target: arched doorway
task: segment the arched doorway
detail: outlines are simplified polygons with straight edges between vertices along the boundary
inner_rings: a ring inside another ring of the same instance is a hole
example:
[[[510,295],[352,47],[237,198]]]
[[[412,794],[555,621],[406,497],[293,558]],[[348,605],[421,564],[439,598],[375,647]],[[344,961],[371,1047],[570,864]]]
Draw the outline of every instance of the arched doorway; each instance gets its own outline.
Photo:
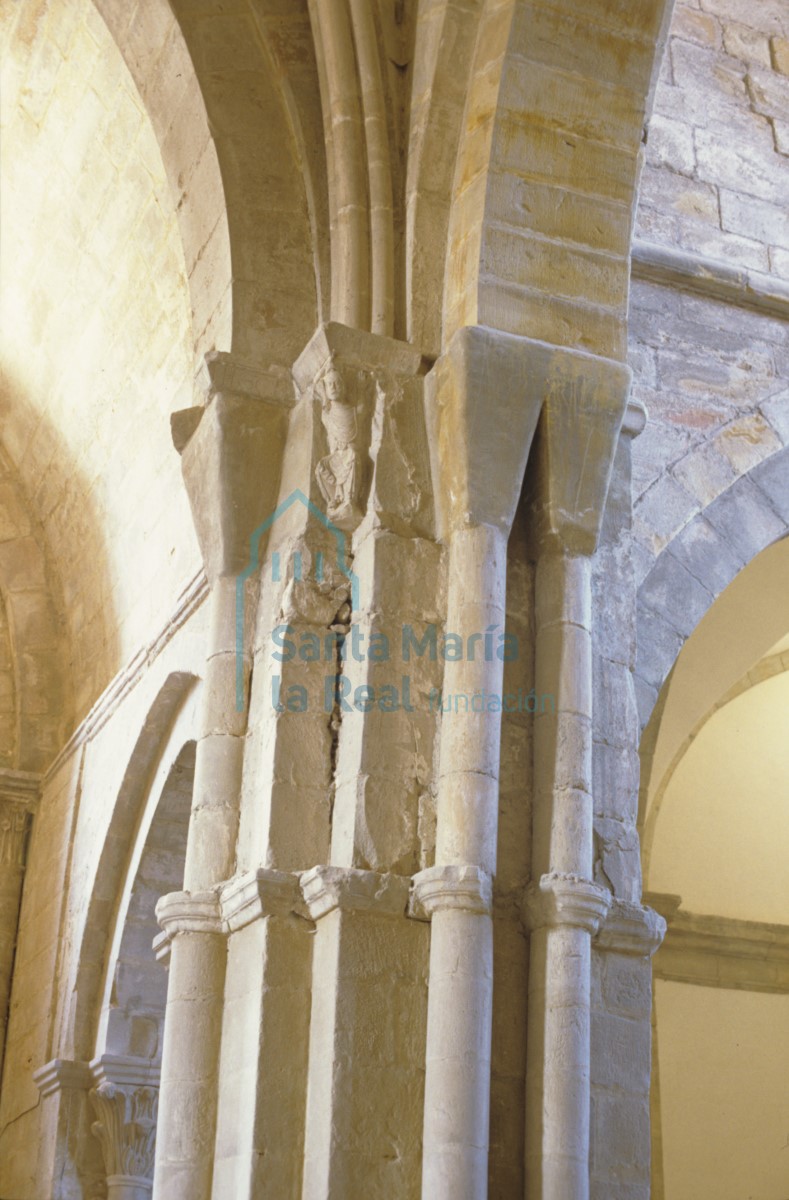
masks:
[[[759,554],[712,606],[681,652],[641,745],[646,784],[642,798],[643,865],[647,901],[667,918],[668,934],[654,961],[652,1125],[653,1129],[652,1195],[656,1200],[739,1199],[785,1200],[789,1175],[789,1096],[785,1082],[789,1072],[789,782],[789,611],[776,583],[789,564],[789,539]]]

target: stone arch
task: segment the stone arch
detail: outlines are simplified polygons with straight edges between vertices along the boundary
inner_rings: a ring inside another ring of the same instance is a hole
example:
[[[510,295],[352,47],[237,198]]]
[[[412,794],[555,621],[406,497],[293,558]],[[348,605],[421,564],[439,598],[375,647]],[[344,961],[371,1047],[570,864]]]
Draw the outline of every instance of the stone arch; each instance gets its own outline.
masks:
[[[123,57],[154,129],[178,218],[191,297],[196,355],[211,348],[230,349],[232,313],[230,240],[224,190],[216,150],[199,82],[181,28],[166,0],[149,0],[144,4],[119,4],[109,0],[92,0]]]
[[[179,222],[191,297],[196,356],[213,349],[235,351],[243,360],[277,362],[289,367],[323,315],[328,285],[327,186],[315,62],[306,3],[294,2],[286,12],[271,0],[242,11],[157,0],[138,5],[119,5],[111,0],[93,0],[129,68],[157,137]]]
[[[195,766],[195,743],[192,739],[184,744],[173,761],[168,753],[162,763],[151,793],[154,805],[148,803],[130,859],[107,961],[95,1054],[128,1057],[151,1063],[160,1062],[168,981],[162,964],[157,962],[153,942],[160,932],[155,913],[155,904],[162,895],[182,889]]]
[[[194,739],[200,690],[195,676],[185,671],[172,672],[161,687],[148,712],[125,770],[96,870],[78,953],[75,982],[61,1021],[60,1054],[78,1060],[88,1061],[94,1052],[113,933],[118,927],[119,904],[128,904],[135,877],[129,878],[131,866],[142,854],[162,790],[186,744]]]
[[[547,7],[516,1],[486,4],[481,18],[465,115],[465,128],[455,171],[444,288],[444,342],[462,325],[480,324],[620,359],[625,357],[630,244],[645,122],[671,7],[668,3],[626,5],[599,0],[579,14],[577,6],[566,3]]]
[[[745,566],[765,548],[785,536],[789,527],[789,446],[776,453],[739,478],[693,519],[666,545],[641,584],[638,593],[638,641],[636,676],[641,726],[646,726],[658,701],[658,697],[684,643],[715,600]]]
[[[325,281],[326,240],[325,159],[320,121],[316,120],[317,74],[305,0],[285,6],[269,0],[243,11],[237,5],[229,12],[178,0],[172,6],[201,93],[212,141],[206,155],[216,158],[223,185],[232,275],[232,320],[229,328],[223,316],[223,334],[230,334],[230,345],[211,344],[218,349],[232,349],[242,360],[290,367],[320,320]],[[200,258],[200,273],[207,282],[215,252],[227,266],[223,251],[206,243]],[[194,176],[191,187],[216,186],[220,176],[212,165],[205,183]]]

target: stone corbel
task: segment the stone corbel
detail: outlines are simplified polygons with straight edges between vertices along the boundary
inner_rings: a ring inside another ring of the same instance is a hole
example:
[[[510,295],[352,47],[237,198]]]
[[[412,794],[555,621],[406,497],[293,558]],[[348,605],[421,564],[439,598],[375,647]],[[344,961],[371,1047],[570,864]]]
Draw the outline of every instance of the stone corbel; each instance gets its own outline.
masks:
[[[317,921],[337,909],[346,912],[367,913],[378,916],[399,917],[406,915],[411,879],[401,876],[333,866],[317,866],[301,875],[300,880],[306,909],[312,921]]]
[[[596,939],[595,944],[601,950],[633,955],[651,957],[661,945],[666,932],[666,920],[649,907],[612,898],[608,913]]]
[[[461,910],[473,913],[490,914],[492,910],[492,881],[489,875],[478,866],[462,864],[427,868],[414,876],[409,915],[418,920],[430,920],[435,912],[447,909]]]
[[[220,891],[220,909],[223,930],[230,935],[257,920],[270,916],[306,915],[300,892],[298,876],[277,870],[261,868],[234,878],[227,882]]]
[[[525,927],[530,931],[547,926],[553,928],[564,926],[579,928],[591,934],[596,934],[609,911],[612,896],[607,890],[577,876],[557,873],[551,873],[542,876],[538,883],[529,885],[524,894],[522,906],[522,916]]]

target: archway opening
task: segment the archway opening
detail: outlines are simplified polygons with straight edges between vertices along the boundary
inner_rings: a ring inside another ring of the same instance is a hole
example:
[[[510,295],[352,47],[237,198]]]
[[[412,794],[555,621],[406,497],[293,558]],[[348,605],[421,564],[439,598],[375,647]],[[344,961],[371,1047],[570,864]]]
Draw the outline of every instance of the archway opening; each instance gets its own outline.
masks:
[[[780,586],[772,593],[765,580],[777,583],[789,560],[789,539],[759,554],[710,609],[682,650],[642,743],[646,784],[642,798],[643,865],[647,901],[667,918],[668,934],[654,961],[652,1122],[653,1128],[653,1196],[658,1200],[695,1200],[700,1194],[735,1200],[744,1195],[785,1200],[789,1103],[784,1082],[789,1072],[789,880],[785,867],[789,851],[789,741],[785,735],[789,704],[789,615]]]

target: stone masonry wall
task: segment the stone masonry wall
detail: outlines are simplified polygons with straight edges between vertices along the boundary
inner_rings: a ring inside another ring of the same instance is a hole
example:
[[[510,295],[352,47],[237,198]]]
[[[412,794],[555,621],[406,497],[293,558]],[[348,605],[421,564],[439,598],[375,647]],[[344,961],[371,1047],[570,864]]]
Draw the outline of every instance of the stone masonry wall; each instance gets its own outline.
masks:
[[[666,674],[685,638],[721,590],[753,555],[785,532],[789,518],[785,448],[789,440],[789,329],[778,311],[761,310],[651,281],[636,280],[631,287],[629,336],[634,398],[646,404],[650,420],[633,447],[634,567],[641,598],[637,691],[642,725],[649,717]],[[637,216],[636,238],[712,258],[727,268],[748,269],[754,279],[776,277],[778,289],[789,277],[789,235],[785,199],[789,191],[789,168],[786,117],[789,107],[789,11],[778,1],[752,5],[736,0],[704,0],[699,4],[678,3],[656,95]]]

